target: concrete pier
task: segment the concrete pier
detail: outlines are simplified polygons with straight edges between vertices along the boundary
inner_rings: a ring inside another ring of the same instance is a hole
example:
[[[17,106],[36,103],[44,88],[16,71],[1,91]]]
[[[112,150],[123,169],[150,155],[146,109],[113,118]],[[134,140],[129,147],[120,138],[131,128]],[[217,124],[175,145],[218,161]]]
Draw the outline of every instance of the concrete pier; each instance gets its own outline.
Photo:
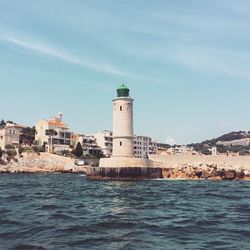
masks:
[[[163,178],[162,173],[162,169],[157,167],[88,167],[87,170],[86,175],[88,179],[95,180],[113,180],[128,181],[141,180],[152,179]]]

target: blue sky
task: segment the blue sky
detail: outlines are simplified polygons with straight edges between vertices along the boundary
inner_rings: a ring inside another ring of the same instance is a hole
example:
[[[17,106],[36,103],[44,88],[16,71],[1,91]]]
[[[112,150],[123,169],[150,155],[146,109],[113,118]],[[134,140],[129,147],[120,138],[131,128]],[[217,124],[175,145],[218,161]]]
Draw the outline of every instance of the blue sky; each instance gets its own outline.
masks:
[[[250,0],[222,0],[218,1],[204,0],[155,0],[74,0],[70,1],[64,0],[22,0],[18,1],[0,0],[0,86],[1,92],[0,103],[1,107],[0,118],[33,126],[40,118],[46,118],[59,112],[63,113],[65,121],[69,123],[72,129],[80,133],[89,133],[112,128],[112,111],[111,100],[116,94],[115,90],[123,81],[131,90],[131,96],[135,98],[134,113],[134,133],[148,135],[162,142],[191,143],[214,137],[233,130],[250,130],[250,117],[248,113],[250,86]]]

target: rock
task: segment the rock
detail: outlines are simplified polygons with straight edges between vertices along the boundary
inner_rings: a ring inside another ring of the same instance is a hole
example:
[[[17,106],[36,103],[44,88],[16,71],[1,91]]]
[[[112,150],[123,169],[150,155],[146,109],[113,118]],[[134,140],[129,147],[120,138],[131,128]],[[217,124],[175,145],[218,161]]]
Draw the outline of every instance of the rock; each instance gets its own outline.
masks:
[[[244,180],[246,180],[250,181],[250,174],[248,174],[244,176]]]
[[[186,175],[187,175],[192,178],[196,177],[195,176],[195,170],[191,167],[190,166],[186,168],[185,171]]]
[[[244,171],[239,171],[241,172],[236,172],[236,179],[244,179],[245,176]]]
[[[200,178],[206,179],[210,177],[211,177],[210,172],[207,170],[202,170],[202,174],[201,174]]]
[[[221,176],[222,180],[234,180],[236,177],[236,171],[234,170],[230,170],[232,169],[223,171],[223,174]]]
[[[163,168],[162,171],[163,178],[171,178],[171,177],[173,174],[173,170],[170,168]]]
[[[212,176],[207,179],[209,180],[222,180],[220,176]]]

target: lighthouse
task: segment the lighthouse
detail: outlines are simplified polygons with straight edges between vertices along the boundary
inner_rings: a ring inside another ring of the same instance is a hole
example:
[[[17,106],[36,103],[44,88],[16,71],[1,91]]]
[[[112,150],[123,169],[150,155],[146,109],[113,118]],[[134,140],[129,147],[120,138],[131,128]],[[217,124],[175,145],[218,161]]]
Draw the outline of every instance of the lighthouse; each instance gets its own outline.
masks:
[[[97,180],[107,179],[110,180],[136,180],[147,179],[162,178],[162,169],[156,166],[152,160],[142,158],[138,158],[134,157],[134,142],[133,119],[133,107],[134,99],[130,95],[130,91],[123,83],[117,90],[117,94],[112,103],[113,109],[113,150],[111,158],[101,158],[99,163],[99,167],[87,167],[86,175],[88,179]]]
[[[134,138],[133,129],[133,99],[129,95],[129,90],[123,83],[117,90],[117,97],[113,101],[113,152],[112,157],[133,157],[133,142]]]

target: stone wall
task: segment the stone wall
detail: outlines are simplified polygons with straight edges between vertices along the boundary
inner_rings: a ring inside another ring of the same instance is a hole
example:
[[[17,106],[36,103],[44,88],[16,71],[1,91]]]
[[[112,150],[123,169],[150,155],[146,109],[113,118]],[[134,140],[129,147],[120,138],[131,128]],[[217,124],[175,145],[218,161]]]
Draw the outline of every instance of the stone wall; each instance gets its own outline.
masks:
[[[153,179],[162,178],[162,170],[161,168],[147,167],[120,167],[122,168],[114,167],[115,168],[109,167],[87,167],[86,174],[88,179],[95,180],[124,180],[129,181],[134,180],[138,180]]]

